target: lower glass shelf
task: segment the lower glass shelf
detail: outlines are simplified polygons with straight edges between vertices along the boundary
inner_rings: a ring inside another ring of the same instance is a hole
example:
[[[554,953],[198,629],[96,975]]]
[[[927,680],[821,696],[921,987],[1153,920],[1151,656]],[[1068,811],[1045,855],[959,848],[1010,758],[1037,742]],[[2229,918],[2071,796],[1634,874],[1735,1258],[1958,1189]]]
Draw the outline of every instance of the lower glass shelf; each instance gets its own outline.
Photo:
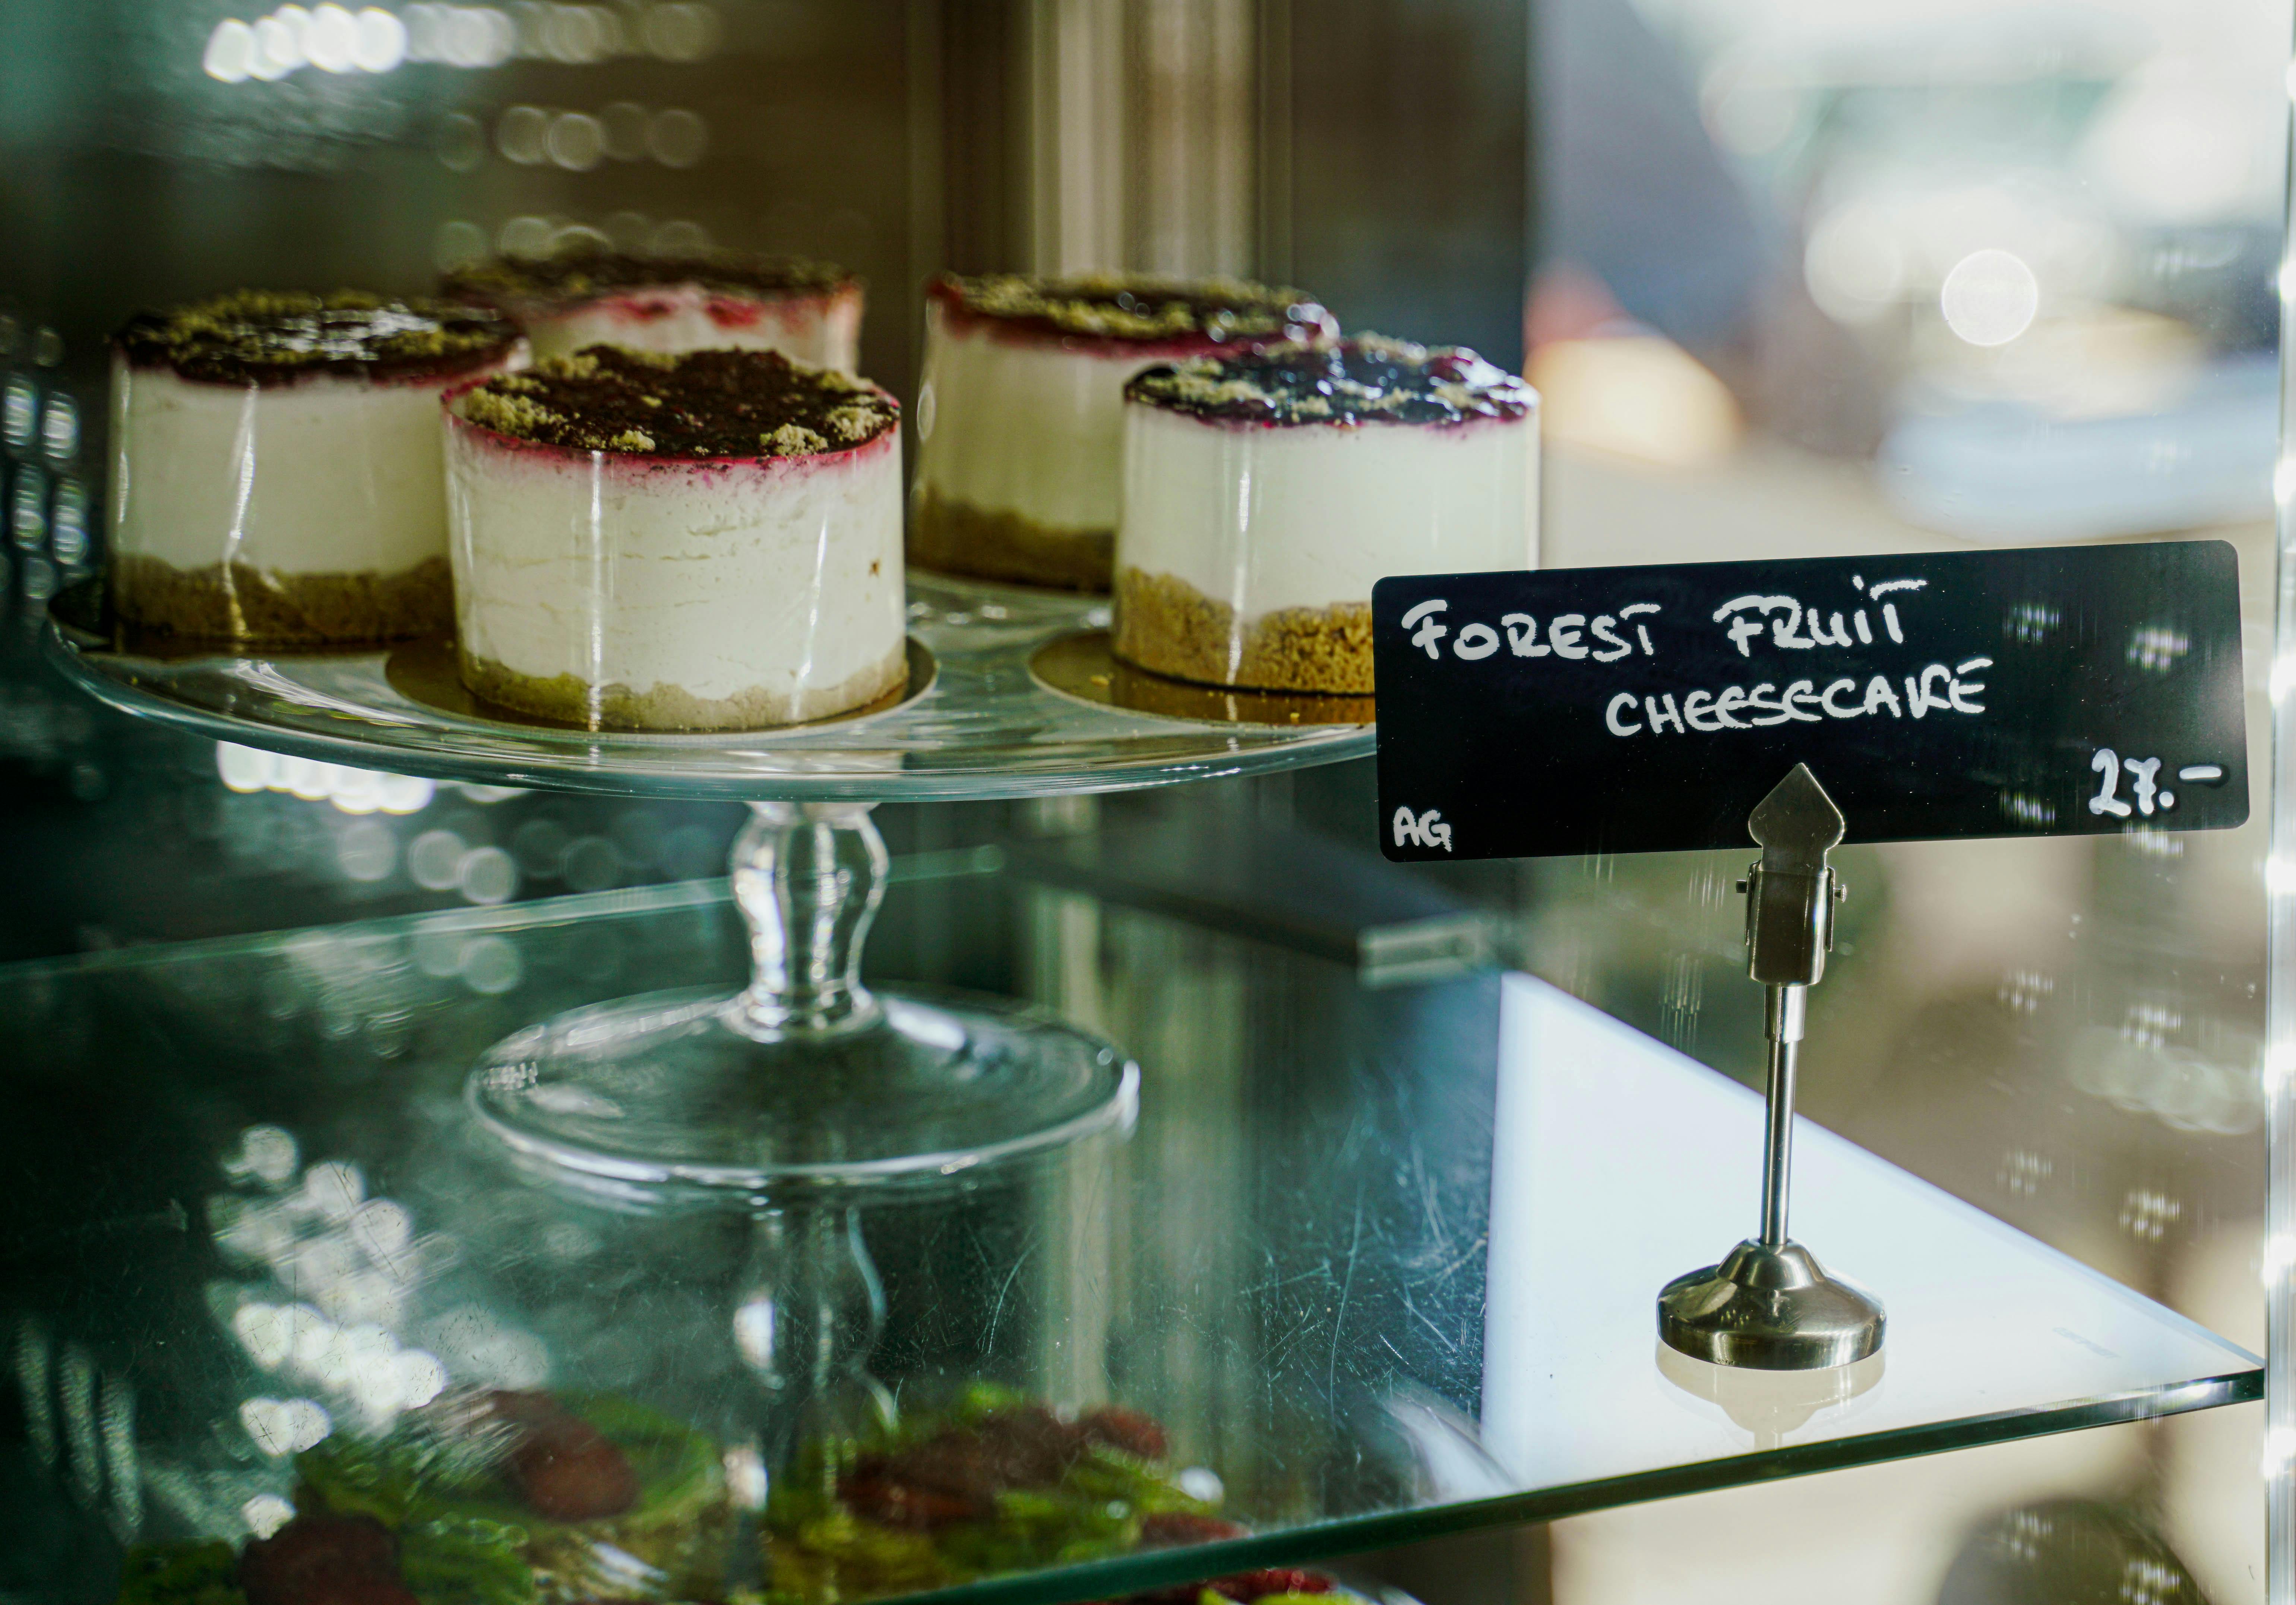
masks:
[[[661,987],[739,983],[749,954],[723,887],[692,885],[0,969],[0,1060],[12,1068],[0,1173],[16,1178],[1,1297],[25,1419],[0,1552],[57,1556],[53,1597],[107,1600],[110,1581],[78,1554],[206,1536],[241,1545],[398,1448],[453,1440],[489,1412],[575,1416],[626,1454],[641,1511],[685,1511],[667,1527],[524,1509],[529,1541],[636,1557],[669,1578],[668,1534],[715,1587],[621,1577],[626,1597],[931,1598],[1022,1601],[1095,1598],[1460,1531],[2259,1397],[2256,1356],[1841,1139],[1806,1126],[1798,1166],[1798,1234],[1890,1306],[1884,1354],[1820,1381],[1719,1373],[1660,1352],[1652,1300],[1665,1280],[1719,1256],[1752,1224],[1760,1111],[1753,1094],[1538,980],[1484,971],[1416,986],[1371,986],[1349,966],[1020,880],[991,852],[891,867],[873,965],[885,978],[1037,998],[1140,1062],[1139,1118],[915,1191],[740,1214],[622,1211],[513,1175],[471,1121],[463,1081],[490,1044],[545,1013]],[[544,1497],[509,1472],[472,1500]],[[803,1357],[834,1351],[856,1363],[830,1376]]]

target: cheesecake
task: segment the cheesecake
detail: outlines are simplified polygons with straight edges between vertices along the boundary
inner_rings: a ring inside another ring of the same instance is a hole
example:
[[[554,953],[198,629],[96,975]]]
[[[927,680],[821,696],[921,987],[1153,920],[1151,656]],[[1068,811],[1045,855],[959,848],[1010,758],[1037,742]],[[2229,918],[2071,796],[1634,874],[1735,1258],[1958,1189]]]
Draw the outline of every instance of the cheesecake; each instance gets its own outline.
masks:
[[[442,393],[523,358],[516,327],[489,310],[365,294],[245,291],[130,320],[112,340],[111,585],[117,612],[142,627],[255,646],[296,646],[378,641],[447,630],[452,618],[439,411]]]
[[[859,280],[838,266],[797,258],[751,257],[729,252],[693,257],[658,257],[603,252],[575,252],[539,258],[507,258],[454,270],[444,278],[441,293],[450,299],[492,307],[513,318],[525,329],[537,359],[562,356],[601,342],[664,354],[719,348],[777,351],[799,362],[855,373],[865,295]]]
[[[1344,340],[1302,342],[1149,368],[1127,384],[1122,506],[1116,546],[1115,652],[1138,667],[1185,680],[1269,691],[1361,694],[1374,691],[1370,603],[1374,582],[1391,575],[1517,569],[1537,566],[1538,397],[1524,381],[1463,348],[1431,348],[1366,334]]]
[[[898,404],[870,382],[766,351],[713,349],[672,356],[600,345],[466,386],[446,404],[448,495],[461,677],[476,697],[504,708],[594,729],[730,730],[782,725],[842,714],[896,692],[906,680]]]
[[[942,276],[928,288],[925,356],[916,416],[920,456],[912,506],[909,555],[917,565],[947,573],[1084,592],[1108,591],[1119,500],[1125,382],[1146,366],[1337,331],[1330,315],[1303,292],[1224,279],[1185,281],[1103,274],[1062,279]]]

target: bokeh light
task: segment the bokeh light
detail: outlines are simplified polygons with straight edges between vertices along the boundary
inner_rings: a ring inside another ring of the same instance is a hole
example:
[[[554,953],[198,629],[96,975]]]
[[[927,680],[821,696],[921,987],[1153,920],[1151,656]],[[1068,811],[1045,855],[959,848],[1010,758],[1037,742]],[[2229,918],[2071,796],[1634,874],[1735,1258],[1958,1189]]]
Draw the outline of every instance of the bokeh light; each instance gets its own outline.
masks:
[[[244,81],[250,74],[258,46],[255,30],[245,22],[236,19],[226,19],[218,23],[210,36],[202,56],[202,70],[210,77],[226,84]]]
[[[2031,268],[2020,258],[2005,250],[1987,249],[1972,252],[1950,269],[1939,291],[1939,307],[1947,325],[1959,339],[1981,348],[2004,345],[2021,335],[2032,324],[2039,304],[2039,284]]]
[[[507,107],[496,122],[495,140],[496,149],[504,159],[521,165],[537,165],[545,160],[550,120],[548,115],[537,106],[519,104]]]
[[[379,812],[390,815],[417,814],[432,801],[437,788],[432,781],[276,754],[231,743],[217,743],[217,773],[229,790],[243,794],[268,790],[287,793],[309,800],[327,800],[341,812],[356,815]]]
[[[681,168],[697,165],[708,151],[709,138],[707,127],[698,113],[681,108],[668,108],[653,114],[647,126],[644,142],[649,151],[664,166]]]
[[[296,1509],[288,1500],[277,1494],[266,1493],[250,1497],[241,1506],[241,1516],[252,1537],[266,1540],[294,1518]]]
[[[637,53],[680,63],[702,61],[716,51],[723,24],[714,6],[693,0],[668,0],[620,11],[604,4],[554,4],[528,0],[509,7],[417,3],[398,12],[378,5],[358,9],[328,0],[313,9],[289,4],[253,21],[225,17],[206,36],[200,63],[207,77],[226,84],[275,81],[310,67],[334,75],[389,73],[411,61],[469,70],[491,69],[518,58],[584,66]]]
[[[545,144],[551,160],[557,167],[574,171],[586,171],[597,166],[604,155],[604,128],[599,119],[579,112],[564,112],[551,119]]]
[[[405,26],[395,14],[379,8],[368,7],[357,13],[353,62],[360,70],[373,74],[387,73],[400,65],[406,57],[407,37]]]
[[[303,53],[311,66],[324,71],[339,74],[355,70],[359,25],[349,11],[337,4],[323,4],[312,11],[301,34]]]

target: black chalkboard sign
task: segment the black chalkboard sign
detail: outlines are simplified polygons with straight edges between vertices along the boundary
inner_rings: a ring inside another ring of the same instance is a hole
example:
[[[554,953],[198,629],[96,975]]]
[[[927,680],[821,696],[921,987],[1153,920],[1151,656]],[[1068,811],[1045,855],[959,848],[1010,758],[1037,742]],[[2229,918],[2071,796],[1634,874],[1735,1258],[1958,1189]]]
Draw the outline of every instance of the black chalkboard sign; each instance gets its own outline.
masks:
[[[1745,847],[1748,813],[1797,762],[1807,763],[1848,819],[1849,841],[2227,828],[2246,821],[2248,803],[2236,558],[2228,543],[2197,541],[1892,556],[1390,577],[1373,594],[1382,847],[1391,859],[1451,859]]]

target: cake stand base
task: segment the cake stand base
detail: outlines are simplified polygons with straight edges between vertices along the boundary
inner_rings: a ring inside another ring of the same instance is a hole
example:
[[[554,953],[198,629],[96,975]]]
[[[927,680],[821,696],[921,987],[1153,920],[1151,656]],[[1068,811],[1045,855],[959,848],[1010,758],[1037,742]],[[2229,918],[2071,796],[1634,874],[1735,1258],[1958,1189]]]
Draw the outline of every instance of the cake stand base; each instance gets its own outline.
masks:
[[[1017,1003],[873,994],[858,980],[860,950],[882,892],[887,855],[864,804],[758,803],[734,848],[734,893],[751,931],[752,984],[741,993],[683,990],[644,995],[570,1011],[520,1031],[494,1046],[472,1072],[466,1093],[479,1121],[525,1166],[611,1201],[642,1209],[747,1200],[768,1207],[795,1194],[944,1183],[974,1167],[1067,1145],[1097,1130],[1128,1127],[1137,1103],[1137,1069],[1111,1044]]]
[[[758,1041],[743,1031],[742,996],[685,990],[649,994],[568,1012],[508,1037],[488,1054],[469,1080],[469,1098],[481,1123],[526,1164],[603,1196],[638,1205],[673,1204],[681,1194],[775,1193],[818,1187],[860,1188],[949,1179],[970,1168],[1129,1124],[1137,1074],[1110,1044],[1016,1005],[882,995],[874,1023],[841,1035]]]

